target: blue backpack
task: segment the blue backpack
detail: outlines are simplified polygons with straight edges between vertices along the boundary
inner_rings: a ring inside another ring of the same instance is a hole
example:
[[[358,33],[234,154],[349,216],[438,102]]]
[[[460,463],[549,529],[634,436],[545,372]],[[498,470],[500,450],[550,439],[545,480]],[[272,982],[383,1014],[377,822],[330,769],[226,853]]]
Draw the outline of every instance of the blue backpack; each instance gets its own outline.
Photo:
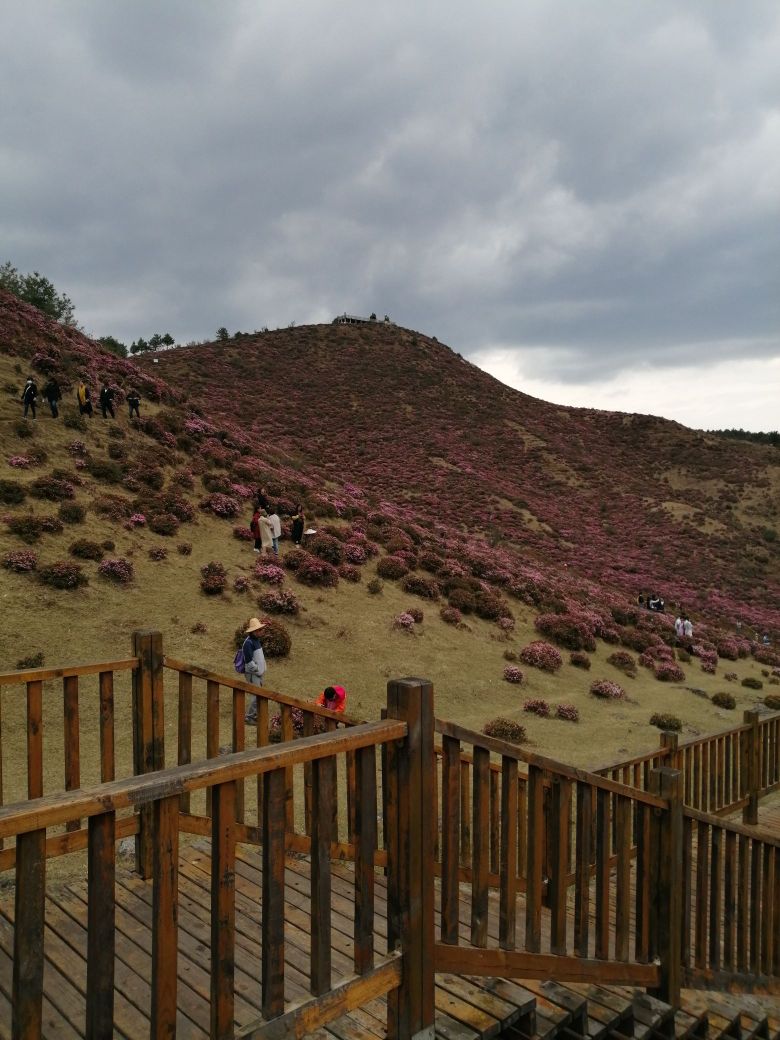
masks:
[[[243,649],[243,644],[236,652],[234,659],[234,666],[236,673],[245,674],[245,661]]]

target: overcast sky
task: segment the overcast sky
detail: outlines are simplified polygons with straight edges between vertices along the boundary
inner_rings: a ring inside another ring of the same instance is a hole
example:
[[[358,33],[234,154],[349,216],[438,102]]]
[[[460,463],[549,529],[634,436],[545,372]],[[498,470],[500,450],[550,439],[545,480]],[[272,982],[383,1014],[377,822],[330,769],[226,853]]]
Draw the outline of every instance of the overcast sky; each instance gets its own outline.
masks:
[[[388,314],[400,324],[435,336],[513,386],[556,403],[655,413],[695,426],[778,429],[780,360],[780,6],[776,0],[395,0],[391,3],[348,0],[2,0],[0,42],[0,256],[24,272],[38,269],[71,297],[84,330],[126,341],[168,330],[178,342],[212,337],[222,324],[232,332],[329,320],[339,312]]]

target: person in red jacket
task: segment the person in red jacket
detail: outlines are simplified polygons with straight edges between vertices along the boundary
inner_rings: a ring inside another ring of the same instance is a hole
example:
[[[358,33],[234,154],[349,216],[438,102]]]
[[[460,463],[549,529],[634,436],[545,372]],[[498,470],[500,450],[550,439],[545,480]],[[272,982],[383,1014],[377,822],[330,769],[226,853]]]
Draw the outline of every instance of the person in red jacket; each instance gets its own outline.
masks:
[[[327,686],[316,700],[316,704],[336,712],[344,712],[346,703],[346,690],[341,686]]]

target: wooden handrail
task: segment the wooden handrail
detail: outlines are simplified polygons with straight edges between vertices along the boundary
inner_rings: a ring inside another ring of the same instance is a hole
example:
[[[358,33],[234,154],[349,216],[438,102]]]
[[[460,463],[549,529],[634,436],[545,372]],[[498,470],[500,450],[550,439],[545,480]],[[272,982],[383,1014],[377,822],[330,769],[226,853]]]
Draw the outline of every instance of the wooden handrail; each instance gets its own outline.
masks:
[[[183,765],[107,783],[91,789],[81,789],[12,804],[0,809],[0,837],[7,837],[50,827],[74,818],[89,817],[129,807],[147,806],[162,799],[246,778],[364,748],[403,739],[408,732],[405,722],[386,720],[301,738],[290,743],[251,749],[192,764]]]
[[[0,686],[23,684],[30,682],[39,682],[62,678],[95,674],[102,672],[107,672],[133,670],[139,667],[139,661],[137,657],[131,657],[122,659],[51,669],[35,669],[23,671],[0,673]]]
[[[720,828],[724,831],[743,836],[752,840],[780,849],[780,838],[770,835],[766,832],[758,833],[754,826],[747,826],[731,821],[724,820],[722,817],[702,812],[692,808],[684,807],[683,816],[694,821]]]
[[[456,724],[436,719],[435,726],[437,733],[484,748],[505,758],[514,759],[573,781],[589,784],[593,787],[609,792],[655,808],[664,809],[668,807],[665,800],[649,793],[608,779],[583,769],[562,764],[552,759],[524,750],[517,746],[483,734],[478,734]]]

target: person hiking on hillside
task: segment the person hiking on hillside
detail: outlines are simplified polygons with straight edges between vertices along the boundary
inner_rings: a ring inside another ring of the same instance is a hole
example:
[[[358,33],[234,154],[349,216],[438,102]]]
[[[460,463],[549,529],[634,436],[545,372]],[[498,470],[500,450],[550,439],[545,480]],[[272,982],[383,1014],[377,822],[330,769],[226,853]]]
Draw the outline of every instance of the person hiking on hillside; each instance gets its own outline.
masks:
[[[674,623],[675,632],[677,639],[681,641],[684,637],[684,622],[682,616],[678,615]]]
[[[134,389],[129,389],[126,400],[128,405],[129,413],[129,418],[132,420],[134,412],[136,417],[140,419],[139,404],[140,406],[140,398],[138,392]]]
[[[77,386],[77,399],[79,406],[80,415],[86,414],[91,418],[93,415],[93,410],[90,390],[86,385],[82,379]]]
[[[292,530],[291,535],[293,543],[298,546],[301,546],[305,525],[305,518],[302,505],[298,505],[295,512],[292,516]]]
[[[259,519],[258,519],[261,541],[261,551],[273,551],[273,540],[272,527],[268,516],[265,510],[261,509],[259,512]]]
[[[267,510],[269,507],[269,501],[265,487],[260,487],[256,493],[254,503],[257,508]]]
[[[260,527],[260,507],[255,507],[255,509],[250,524],[250,530],[254,538],[254,553],[260,553],[262,548],[261,532]]]
[[[245,630],[246,637],[242,646],[244,661],[244,673],[251,685],[263,686],[266,672],[266,664],[259,633],[267,626],[254,616],[249,622]],[[257,725],[258,705],[258,700],[257,696],[252,696],[250,704],[245,714],[245,723],[252,725]]]
[[[278,556],[279,554],[279,540],[281,537],[281,520],[275,508],[271,513],[268,518],[270,524],[272,536],[272,545],[273,553]]]
[[[115,395],[115,391],[104,383],[99,396],[99,401],[103,419],[107,418],[107,412],[109,412],[113,420],[115,416],[113,404]]]
[[[32,418],[37,421],[36,413],[37,385],[32,377],[28,377],[20,399],[23,405],[23,418],[26,419],[28,414],[28,410],[32,410]]]
[[[316,705],[321,706],[333,711],[340,712],[344,712],[346,704],[346,690],[341,686],[327,686],[315,701]]]
[[[62,397],[61,390],[58,382],[52,375],[44,386],[43,395],[49,405],[51,412],[52,418],[58,418],[58,403]]]

